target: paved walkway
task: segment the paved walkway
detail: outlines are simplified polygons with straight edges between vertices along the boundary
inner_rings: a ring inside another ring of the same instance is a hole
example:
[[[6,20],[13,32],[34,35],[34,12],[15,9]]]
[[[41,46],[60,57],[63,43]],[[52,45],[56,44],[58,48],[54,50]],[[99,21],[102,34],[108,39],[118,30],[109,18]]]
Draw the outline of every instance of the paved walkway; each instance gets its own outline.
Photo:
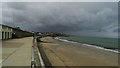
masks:
[[[3,45],[2,49],[2,53],[3,53],[2,57],[3,61],[2,65],[5,66],[31,66],[31,53],[32,41],[32,37],[25,37],[27,38],[14,39],[3,41],[2,45],[3,43],[2,47]]]

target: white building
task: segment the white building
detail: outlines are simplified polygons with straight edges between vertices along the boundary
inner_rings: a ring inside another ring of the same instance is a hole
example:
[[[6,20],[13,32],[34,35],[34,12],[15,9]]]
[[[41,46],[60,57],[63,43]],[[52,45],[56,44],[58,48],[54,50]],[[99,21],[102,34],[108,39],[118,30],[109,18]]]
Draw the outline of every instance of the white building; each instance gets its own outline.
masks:
[[[33,34],[33,33],[26,31],[24,31],[18,28],[14,28],[9,26],[4,25],[0,25],[0,29],[1,33],[0,36],[1,34],[1,39],[5,40],[5,39],[18,38],[30,36],[34,35]]]

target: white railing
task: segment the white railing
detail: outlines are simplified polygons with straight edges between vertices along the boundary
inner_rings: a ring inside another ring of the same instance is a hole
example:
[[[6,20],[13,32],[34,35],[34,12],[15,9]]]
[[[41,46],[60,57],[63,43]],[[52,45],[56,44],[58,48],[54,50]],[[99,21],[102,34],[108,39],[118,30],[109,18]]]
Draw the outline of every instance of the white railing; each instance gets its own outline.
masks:
[[[32,49],[32,56],[31,61],[32,59],[31,64],[31,68],[37,68],[35,67],[45,68],[45,65],[43,60],[41,56],[41,52],[40,54],[37,44],[37,38],[34,36]]]

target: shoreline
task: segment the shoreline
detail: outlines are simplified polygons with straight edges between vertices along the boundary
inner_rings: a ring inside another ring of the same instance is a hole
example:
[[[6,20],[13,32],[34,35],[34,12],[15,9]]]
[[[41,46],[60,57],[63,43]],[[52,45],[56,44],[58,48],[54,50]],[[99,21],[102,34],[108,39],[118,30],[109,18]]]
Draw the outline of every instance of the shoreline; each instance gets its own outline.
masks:
[[[53,39],[59,40],[64,42],[73,43],[81,44],[89,47],[92,47],[103,50],[116,53],[120,54],[120,52],[117,48],[117,50],[114,48],[109,48],[102,46],[96,45],[95,43],[95,45],[87,43],[82,43],[75,41],[63,39],[61,39],[58,37],[57,37]]]
[[[65,42],[55,39],[51,37],[46,37],[41,39],[43,42],[40,43],[40,45],[44,51],[46,55],[48,58],[48,59],[53,66],[118,66],[118,54],[116,53],[111,52],[103,50],[101,50],[96,48],[80,45],[82,44],[77,44]]]

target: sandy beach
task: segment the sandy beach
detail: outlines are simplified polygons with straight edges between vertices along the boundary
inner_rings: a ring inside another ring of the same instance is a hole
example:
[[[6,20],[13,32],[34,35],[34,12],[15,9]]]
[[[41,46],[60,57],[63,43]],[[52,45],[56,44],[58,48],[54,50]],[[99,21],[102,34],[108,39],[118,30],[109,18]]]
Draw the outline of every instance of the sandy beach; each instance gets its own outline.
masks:
[[[53,66],[118,66],[118,54],[116,53],[103,50],[91,47],[85,46],[81,45],[83,44],[74,43],[62,42],[64,41],[57,40],[50,37],[47,37],[40,39],[44,42],[39,43],[39,47],[40,45],[43,49],[50,62],[52,65]]]

